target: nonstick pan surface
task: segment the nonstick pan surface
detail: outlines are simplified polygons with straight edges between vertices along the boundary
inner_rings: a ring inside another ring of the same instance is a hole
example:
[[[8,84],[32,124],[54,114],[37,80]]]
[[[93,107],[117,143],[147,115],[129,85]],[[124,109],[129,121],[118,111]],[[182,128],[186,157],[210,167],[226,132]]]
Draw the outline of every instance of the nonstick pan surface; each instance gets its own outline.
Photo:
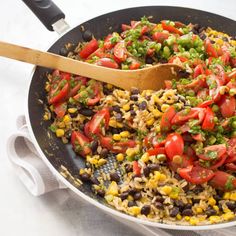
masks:
[[[75,155],[70,145],[65,145],[49,131],[50,121],[43,121],[44,108],[46,103],[46,95],[45,86],[46,78],[45,74],[50,70],[40,67],[36,67],[32,75],[32,79],[30,84],[28,96],[28,112],[27,117],[30,128],[36,147],[50,168],[66,185],[78,194],[95,205],[112,214],[140,223],[158,227],[173,229],[182,229],[187,230],[220,228],[229,226],[236,225],[236,221],[222,224],[205,226],[191,226],[169,225],[141,220],[117,211],[108,206],[104,201],[92,192],[91,188],[91,184],[85,183],[79,187],[74,185],[72,181],[67,180],[60,175],[61,165],[65,166],[72,175],[79,178],[79,169],[84,167],[84,163],[83,159]],[[148,6],[125,9],[105,14],[92,19],[82,24],[77,26],[62,36],[47,50],[54,53],[59,53],[60,49],[68,42],[76,44],[84,39],[82,39],[83,30],[90,30],[96,38],[102,38],[111,32],[116,31],[121,31],[120,27],[122,23],[128,23],[132,20],[138,20],[143,16],[153,16],[152,22],[157,22],[164,19],[179,21],[186,23],[200,24],[202,26],[209,26],[215,29],[226,33],[235,37],[236,21],[218,15],[203,11],[188,8],[164,6]]]

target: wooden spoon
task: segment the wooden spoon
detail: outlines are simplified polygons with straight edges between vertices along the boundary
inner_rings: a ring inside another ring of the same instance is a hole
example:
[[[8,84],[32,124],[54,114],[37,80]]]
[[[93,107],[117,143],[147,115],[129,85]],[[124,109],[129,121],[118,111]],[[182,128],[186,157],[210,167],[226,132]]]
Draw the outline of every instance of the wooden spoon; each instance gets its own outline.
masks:
[[[87,77],[100,81],[112,84],[123,89],[130,90],[133,86],[141,90],[148,89],[157,90],[163,88],[165,80],[171,80],[177,78],[178,72],[183,69],[183,68],[175,64],[161,64],[148,67],[142,69],[134,70],[125,70],[113,69],[92,64],[76,60],[51,53],[28,48],[0,41],[0,56],[1,56],[25,62],[44,67],[55,69],[66,72]]]

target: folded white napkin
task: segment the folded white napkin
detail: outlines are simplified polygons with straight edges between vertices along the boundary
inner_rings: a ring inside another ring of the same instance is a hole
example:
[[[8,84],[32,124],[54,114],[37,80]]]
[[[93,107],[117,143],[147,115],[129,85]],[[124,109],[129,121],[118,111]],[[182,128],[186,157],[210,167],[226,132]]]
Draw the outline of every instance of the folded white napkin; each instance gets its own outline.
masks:
[[[10,136],[7,143],[7,150],[8,156],[15,170],[15,172],[31,194],[35,196],[39,196],[52,191],[65,188],[67,187],[54,176],[38,154],[30,138],[24,115],[17,118],[17,132]],[[236,227],[234,227],[209,231],[187,231],[169,230],[165,230],[149,227],[143,225],[122,220],[113,216],[118,221],[126,225],[130,228],[130,232],[128,234],[126,228],[118,227],[119,231],[119,235],[133,235],[134,230],[141,235],[160,236],[197,236],[201,235],[208,236],[236,236]],[[82,219],[81,220],[81,224],[88,224],[89,219],[93,220],[94,225],[104,222],[105,213],[97,209],[96,218],[94,218],[94,207],[90,204],[86,202],[86,203],[68,191],[63,193],[68,193],[68,197],[76,198],[77,201],[81,201],[81,206],[87,206],[80,208],[80,211],[84,209],[84,213],[88,216]],[[93,228],[89,227],[90,232],[86,235],[93,235]],[[115,227],[113,221],[112,223],[111,230]],[[111,231],[110,235],[115,231]]]

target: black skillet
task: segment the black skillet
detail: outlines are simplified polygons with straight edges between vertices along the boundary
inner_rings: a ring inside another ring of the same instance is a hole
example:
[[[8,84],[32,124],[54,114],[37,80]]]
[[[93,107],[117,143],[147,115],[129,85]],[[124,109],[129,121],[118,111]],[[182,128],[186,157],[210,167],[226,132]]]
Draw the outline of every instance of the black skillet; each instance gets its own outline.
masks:
[[[76,187],[70,182],[61,176],[59,173],[61,165],[65,166],[73,176],[78,177],[78,170],[85,165],[81,157],[76,156],[69,145],[65,145],[57,138],[53,135],[48,136],[50,121],[46,122],[42,119],[44,112],[44,105],[40,101],[46,104],[46,92],[44,88],[46,80],[45,74],[49,70],[41,67],[36,67],[33,73],[28,96],[28,112],[27,117],[32,136],[36,146],[46,163],[50,168],[65,184],[79,195],[88,201],[109,213],[138,223],[147,224],[152,226],[175,229],[203,229],[218,228],[235,225],[236,221],[210,226],[181,226],[156,223],[151,222],[135,218],[119,212],[106,205],[104,201],[93,193],[91,189],[91,184],[85,183],[80,187]],[[102,38],[111,32],[115,31],[120,32],[122,23],[129,24],[131,20],[138,20],[143,16],[153,16],[152,22],[157,22],[161,20],[166,19],[188,23],[198,24],[202,26],[209,26],[215,29],[226,33],[235,37],[236,21],[229,19],[218,15],[203,11],[188,8],[165,6],[147,6],[125,9],[105,14],[92,19],[79,25],[72,29],[61,37],[47,50],[54,53],[59,53],[60,49],[68,42],[76,44],[83,39],[84,30],[89,30],[97,38]],[[53,31],[52,24],[66,16],[49,0],[23,0],[31,9],[48,29]]]

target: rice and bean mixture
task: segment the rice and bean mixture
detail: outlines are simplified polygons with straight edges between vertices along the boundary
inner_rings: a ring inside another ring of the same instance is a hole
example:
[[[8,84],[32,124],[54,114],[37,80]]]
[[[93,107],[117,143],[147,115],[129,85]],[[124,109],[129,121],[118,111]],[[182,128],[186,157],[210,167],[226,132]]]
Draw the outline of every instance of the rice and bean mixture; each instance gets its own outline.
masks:
[[[101,82],[55,70],[48,77],[45,89],[48,93],[48,102],[43,119],[53,121],[49,129],[66,144],[71,143],[76,154],[86,162],[86,168],[80,169],[79,174],[82,181],[91,183],[92,190],[109,204],[118,210],[139,218],[171,224],[194,225],[214,224],[235,219],[236,213],[236,59],[236,42],[234,38],[212,29],[191,24],[187,25],[180,22],[166,21],[152,23],[144,16],[140,21],[132,21],[130,25],[123,24],[121,33],[115,32],[100,40],[95,39],[89,31],[84,32],[85,42],[74,45],[69,43],[61,49],[59,54],[103,66],[122,69],[138,69],[158,63],[178,63],[186,69],[181,71],[179,81],[166,81],[166,87],[158,91],[149,90],[141,91],[135,88],[130,91],[125,91]],[[117,159],[113,170],[107,174],[101,172],[110,157]]]

